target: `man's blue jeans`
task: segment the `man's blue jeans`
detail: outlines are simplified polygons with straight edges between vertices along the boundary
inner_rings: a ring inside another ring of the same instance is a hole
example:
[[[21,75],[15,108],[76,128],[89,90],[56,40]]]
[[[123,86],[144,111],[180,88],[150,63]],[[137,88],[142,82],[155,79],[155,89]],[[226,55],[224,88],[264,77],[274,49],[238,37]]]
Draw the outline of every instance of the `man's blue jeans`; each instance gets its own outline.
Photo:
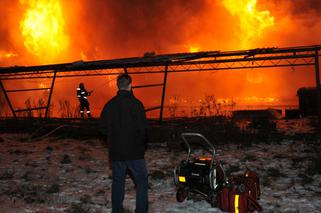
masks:
[[[112,184],[112,213],[122,213],[123,211],[124,190],[125,184],[125,178],[127,170],[130,170],[132,176],[134,180],[136,187],[136,208],[135,213],[148,213],[148,182],[146,165],[144,159],[140,159],[138,160],[116,161],[112,161],[112,170],[113,176],[112,174],[113,179]]]

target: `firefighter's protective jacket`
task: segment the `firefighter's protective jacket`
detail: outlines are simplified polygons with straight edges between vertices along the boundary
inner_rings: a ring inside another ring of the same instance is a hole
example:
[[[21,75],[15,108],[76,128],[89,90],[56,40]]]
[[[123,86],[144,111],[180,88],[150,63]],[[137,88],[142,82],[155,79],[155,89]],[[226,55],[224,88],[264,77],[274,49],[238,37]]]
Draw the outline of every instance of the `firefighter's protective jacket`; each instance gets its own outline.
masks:
[[[83,99],[87,100],[87,96],[91,95],[90,94],[85,88],[78,87],[77,90],[77,96],[79,100],[85,100]]]

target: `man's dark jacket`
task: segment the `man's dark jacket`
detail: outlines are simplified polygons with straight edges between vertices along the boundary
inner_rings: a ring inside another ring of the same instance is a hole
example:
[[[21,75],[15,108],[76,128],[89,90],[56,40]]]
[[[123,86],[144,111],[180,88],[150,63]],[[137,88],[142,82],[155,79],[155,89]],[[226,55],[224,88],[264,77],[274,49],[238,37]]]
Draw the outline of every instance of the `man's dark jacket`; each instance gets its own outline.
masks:
[[[101,113],[100,120],[100,127],[103,134],[107,135],[108,139],[109,156],[112,161],[131,160],[144,159],[145,145],[146,121],[146,117],[143,104],[139,100],[134,97],[133,93],[125,90],[120,90],[117,95],[110,100],[104,107]]]

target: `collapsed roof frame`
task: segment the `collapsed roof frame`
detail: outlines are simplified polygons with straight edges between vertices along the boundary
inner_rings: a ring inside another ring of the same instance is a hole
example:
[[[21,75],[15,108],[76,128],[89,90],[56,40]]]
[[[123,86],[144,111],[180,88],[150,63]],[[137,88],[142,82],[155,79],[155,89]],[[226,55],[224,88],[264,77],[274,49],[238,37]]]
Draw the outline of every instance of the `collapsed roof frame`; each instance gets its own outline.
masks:
[[[157,55],[154,53],[147,53],[142,57],[125,58],[109,60],[87,61],[78,61],[70,63],[57,64],[37,66],[24,66],[0,67],[0,87],[4,94],[14,117],[17,118],[16,112],[32,110],[46,109],[45,117],[48,117],[49,108],[56,78],[60,78],[86,76],[95,76],[118,75],[120,69],[132,75],[141,74],[146,75],[164,73],[163,83],[158,84],[142,85],[134,86],[133,89],[159,86],[162,87],[162,96],[160,106],[153,107],[145,110],[148,111],[160,109],[159,121],[162,122],[163,116],[164,101],[166,92],[167,76],[168,73],[190,72],[203,72],[224,70],[247,69],[281,67],[314,66],[315,70],[316,88],[318,88],[318,97],[320,97],[319,54],[321,47],[319,44],[313,46],[303,46],[283,48],[259,48],[247,50],[233,51],[214,51],[190,53],[184,53]],[[14,92],[19,92],[32,91],[35,90],[50,90],[47,105],[46,107],[35,108],[22,110],[14,110],[7,93]],[[5,81],[23,79],[38,79],[41,78],[49,78],[53,80],[50,88],[37,88],[17,90],[6,90],[2,82]],[[321,123],[321,107],[320,98],[317,99],[318,107],[319,123]]]

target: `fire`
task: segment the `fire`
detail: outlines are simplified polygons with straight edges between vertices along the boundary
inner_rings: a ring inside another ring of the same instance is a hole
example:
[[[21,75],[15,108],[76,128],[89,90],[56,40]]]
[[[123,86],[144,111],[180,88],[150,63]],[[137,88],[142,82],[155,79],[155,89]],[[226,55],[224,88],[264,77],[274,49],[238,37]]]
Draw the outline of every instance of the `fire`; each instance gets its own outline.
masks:
[[[200,47],[194,46],[190,46],[189,49],[190,54],[191,53],[198,52],[200,51]]]
[[[238,17],[240,21],[239,26],[240,28],[239,37],[241,41],[241,48],[251,48],[253,42],[254,44],[254,39],[259,38],[267,28],[274,26],[274,18],[268,10],[260,11],[257,8],[257,0],[223,0],[223,4],[228,10],[231,14]],[[264,80],[262,75],[260,73],[253,71],[246,71],[246,77],[247,81],[253,84],[258,84],[263,83]],[[266,100],[259,100],[259,102],[266,102]],[[256,98],[252,98],[254,99],[249,100],[256,100]]]
[[[54,60],[61,56],[62,53],[67,49],[69,41],[68,37],[64,31],[64,19],[61,7],[60,0],[20,0],[21,5],[25,6],[28,8],[26,11],[22,21],[20,22],[20,26],[24,40],[24,44],[28,51],[39,58],[43,61],[49,62]]]
[[[84,51],[82,50],[80,54],[81,56],[82,61],[84,61],[88,60],[88,58]]]
[[[18,55],[18,54],[11,52],[1,52],[0,50],[0,61],[2,59],[6,59],[14,57],[17,57]]]
[[[256,84],[263,83],[264,80],[262,75],[258,72],[255,70],[249,70],[251,71],[247,71],[246,74],[246,78],[248,82]]]
[[[252,96],[248,97],[240,97],[236,98],[236,101],[243,104],[270,104],[279,102],[279,99],[274,97],[263,97]]]
[[[242,48],[249,48],[251,40],[255,38],[260,37],[265,29],[269,27],[274,26],[274,17],[270,13],[270,12],[266,10],[262,11],[258,11],[256,7],[257,5],[257,0],[223,0],[224,5],[232,15],[238,16],[240,20],[240,30],[241,28],[240,38],[242,42]]]

